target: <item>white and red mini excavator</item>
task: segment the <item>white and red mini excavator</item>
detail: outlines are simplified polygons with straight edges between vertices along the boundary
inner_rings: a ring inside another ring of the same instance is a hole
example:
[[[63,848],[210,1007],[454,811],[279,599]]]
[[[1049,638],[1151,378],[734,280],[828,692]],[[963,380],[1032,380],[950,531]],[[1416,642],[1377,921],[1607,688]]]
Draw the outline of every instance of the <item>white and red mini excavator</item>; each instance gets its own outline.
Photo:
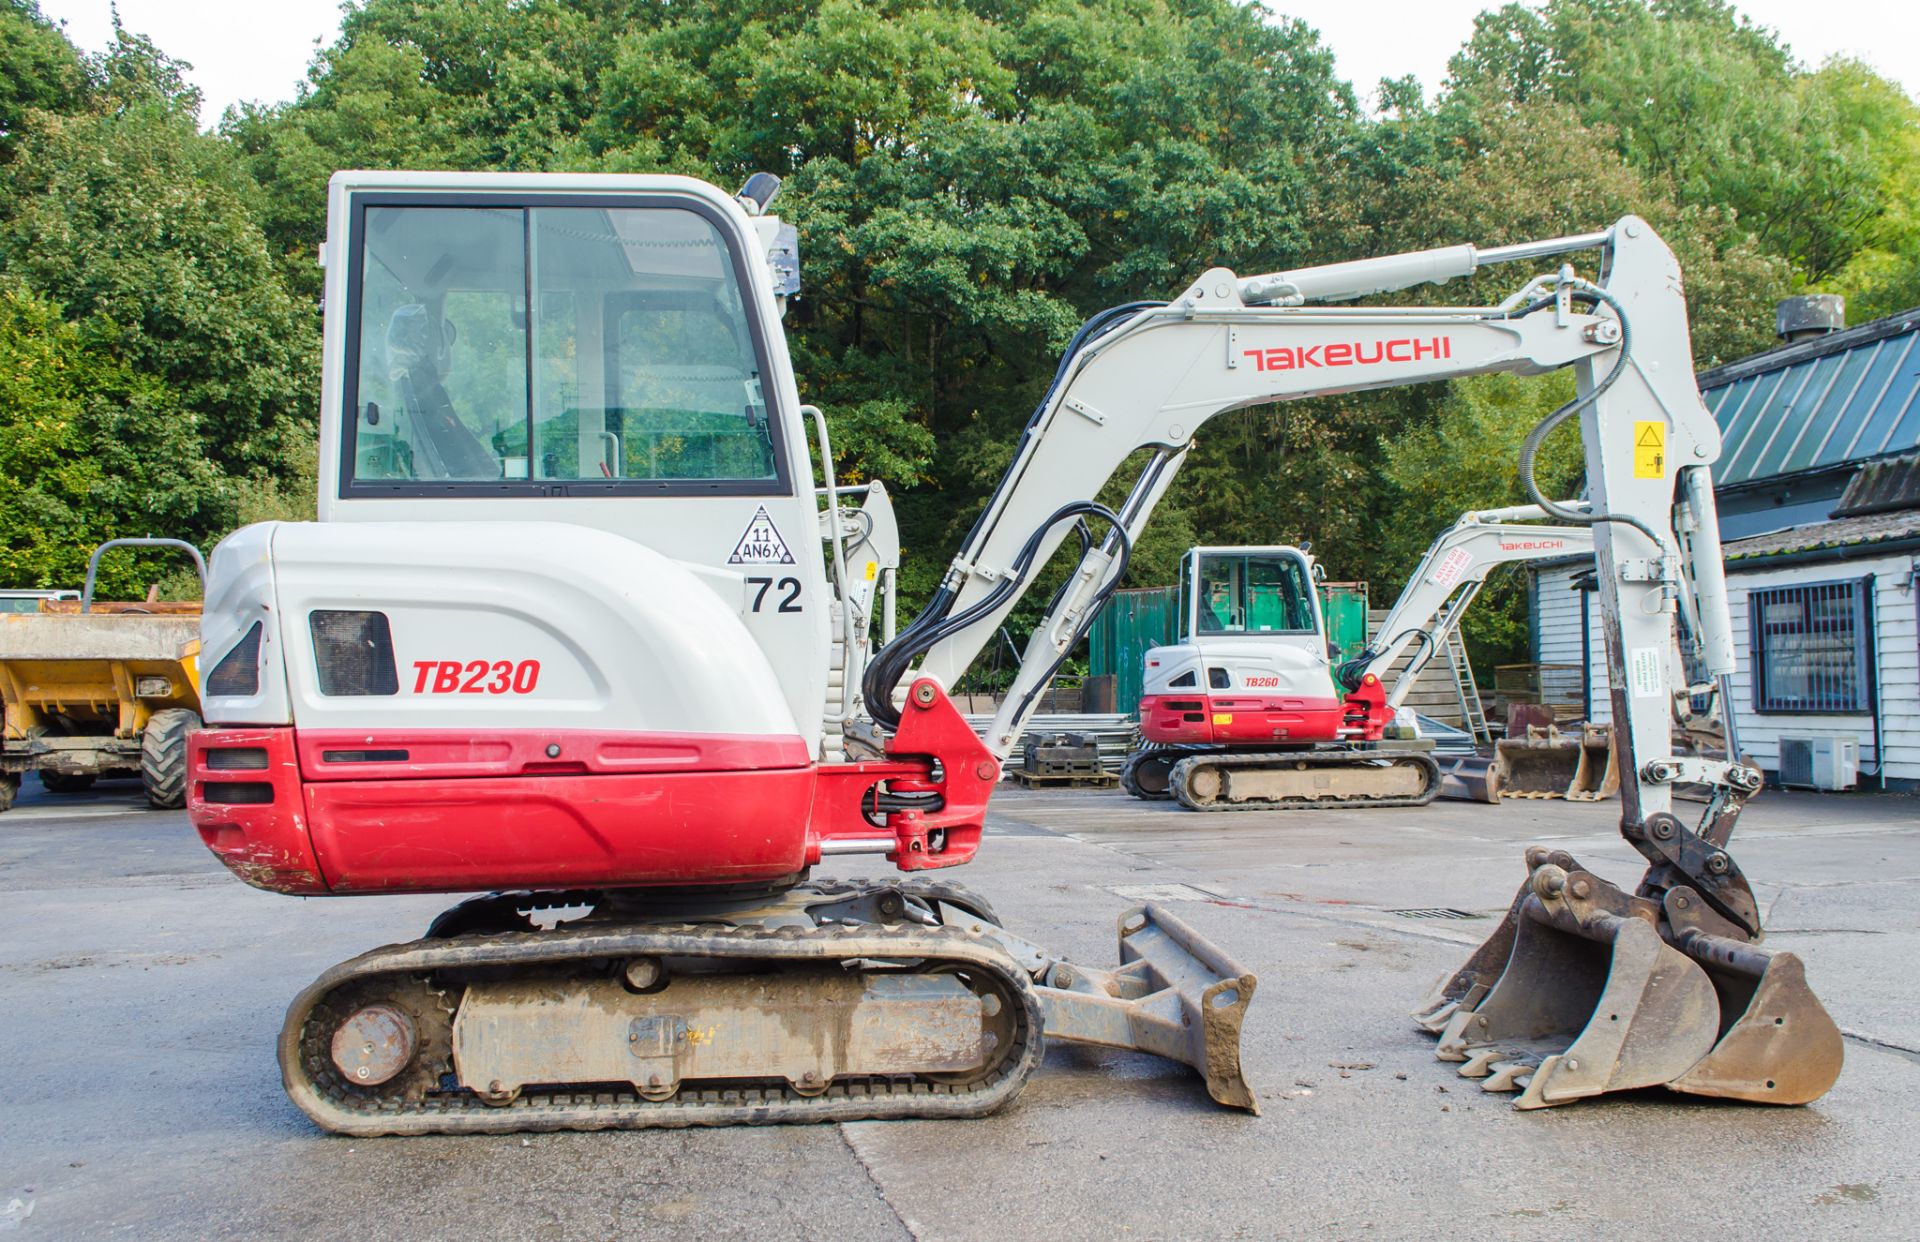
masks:
[[[1127,758],[1120,777],[1128,793],[1147,800],[1172,798],[1192,810],[1295,809],[1336,806],[1424,806],[1440,792],[1443,773],[1429,753],[1383,743],[1400,710],[1421,672],[1446,646],[1492,570],[1506,563],[1591,553],[1593,538],[1589,525],[1521,524],[1547,516],[1538,505],[1465,513],[1432,543],[1365,651],[1336,665],[1315,588],[1317,566],[1307,550],[1290,546],[1224,546],[1191,548],[1182,565],[1179,643],[1145,651],[1139,718],[1143,745]],[[1385,678],[1404,655],[1408,660],[1390,689]],[[1399,736],[1418,736],[1409,726]]]
[[[1197,1067],[1215,1100],[1251,1109],[1238,1042],[1256,980],[1173,917],[1151,906],[1122,916],[1116,969],[1070,964],[999,926],[988,903],[937,873],[974,857],[999,766],[1043,687],[1123,574],[1129,549],[1204,423],[1218,413],[1292,397],[1490,372],[1576,367],[1590,486],[1594,528],[1615,669],[1617,735],[1633,773],[1623,829],[1656,864],[1635,896],[1550,856],[1536,860],[1519,930],[1644,949],[1707,986],[1698,1009],[1619,1027],[1705,1054],[1723,1015],[1703,972],[1766,960],[1751,894],[1723,847],[1752,773],[1669,753],[1670,673],[1661,656],[1680,608],[1716,676],[1732,668],[1707,472],[1719,442],[1693,388],[1678,270],[1664,244],[1636,218],[1589,236],[1482,252],[1470,246],[1247,278],[1211,269],[1170,303],[1135,303],[1095,315],[1073,339],[1001,482],[923,613],[870,656],[866,620],[885,537],[884,501],[842,506],[823,416],[800,402],[780,320],[798,277],[796,239],[766,209],[778,181],[756,175],[738,195],[668,176],[349,172],[330,182],[318,521],[244,527],[214,552],[202,631],[206,728],[191,743],[190,814],[206,844],[248,884],[291,895],[470,893],[411,942],[376,949],[327,971],[293,1001],[278,1048],[289,1095],[323,1127],[356,1135],[982,1115],[1015,1096],[1052,1038],[1147,1050]],[[1071,537],[1079,560],[1035,631],[1011,694],[983,741],[946,694],[1061,542]],[[1600,281],[1548,273],[1497,307],[1407,309],[1309,306],[1469,274],[1478,266],[1594,249],[1604,256]],[[1477,977],[1445,1001],[1468,1024],[1446,1047],[1522,1059],[1565,1034],[1535,1021],[1473,1028],[1472,1014],[1497,1015],[1506,980],[1481,997]],[[892,862],[900,878],[852,883],[814,879],[815,869],[853,855]],[[1718,791],[1698,831],[1667,813],[1680,778]],[[1146,464],[1118,512],[1094,500],[1111,474],[1140,450]]]

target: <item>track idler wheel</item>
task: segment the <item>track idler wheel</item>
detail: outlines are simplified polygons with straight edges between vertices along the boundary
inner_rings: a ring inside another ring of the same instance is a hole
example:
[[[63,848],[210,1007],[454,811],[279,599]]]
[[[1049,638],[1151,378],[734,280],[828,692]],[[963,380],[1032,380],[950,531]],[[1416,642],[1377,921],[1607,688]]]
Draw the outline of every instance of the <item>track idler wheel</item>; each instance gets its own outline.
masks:
[[[452,1069],[452,1006],[447,997],[424,978],[394,978],[351,985],[332,994],[309,1015],[301,1037],[301,1059],[308,1075],[328,1089],[371,1106],[416,1104],[440,1085],[442,1076]]]
[[[1130,795],[1141,800],[1160,801],[1172,799],[1172,771],[1175,764],[1186,755],[1178,751],[1145,749],[1137,751],[1127,757],[1120,772],[1120,785]]]

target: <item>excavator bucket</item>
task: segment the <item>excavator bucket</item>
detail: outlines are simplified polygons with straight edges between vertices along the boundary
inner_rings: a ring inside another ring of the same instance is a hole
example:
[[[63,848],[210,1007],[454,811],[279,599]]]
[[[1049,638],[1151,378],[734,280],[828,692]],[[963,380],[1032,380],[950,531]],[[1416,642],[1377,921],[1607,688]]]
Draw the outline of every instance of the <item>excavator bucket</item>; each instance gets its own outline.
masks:
[[[1512,953],[1524,905],[1532,890],[1530,880],[1522,883],[1508,912],[1490,935],[1479,945],[1460,969],[1442,976],[1411,1014],[1418,1026],[1432,1035],[1442,1033],[1457,1012],[1477,1009],[1505,969]],[[1532,846],[1527,853],[1529,872],[1548,861],[1571,871],[1577,867],[1571,856],[1563,851],[1552,851]]]
[[[1614,763],[1612,731],[1608,726],[1583,726],[1579,742],[1575,772],[1566,790],[1566,798],[1571,801],[1601,801],[1617,796],[1620,785],[1620,774]]]
[[[1057,961],[1045,970],[1038,990],[1047,1038],[1150,1053],[1183,1063],[1201,1073],[1212,1100],[1258,1114],[1257,1102],[1242,1073],[1240,1059],[1241,1031],[1257,979],[1181,920],[1157,905],[1149,904],[1123,915],[1119,924],[1121,967],[1109,972]]]
[[[1518,1109],[1549,1107],[1608,1092],[1658,1086],[1679,1092],[1796,1105],[1820,1097],[1836,1080],[1843,1056],[1838,1029],[1807,987],[1798,957],[1753,946],[1686,887],[1669,890],[1664,906],[1626,893],[1577,867],[1567,855],[1529,850],[1530,874],[1506,920],[1461,971],[1442,983],[1415,1014],[1426,1030],[1444,1020],[1436,1055],[1492,1091],[1519,1091]],[[1504,942],[1508,959],[1490,984],[1485,973]]]
[[[1582,751],[1577,740],[1562,734],[1554,726],[1527,726],[1524,736],[1499,739],[1495,744],[1500,776],[1500,789],[1503,796],[1522,798],[1565,798],[1581,763]]]
[[[1668,1086],[1687,1093],[1786,1105],[1805,1104],[1823,1095],[1837,1079],[1845,1056],[1839,1028],[1806,984],[1804,966],[1796,955],[1746,942],[1737,929],[1719,919],[1692,889],[1677,886],[1665,895],[1665,911],[1677,942],[1704,970],[1714,986],[1720,1004],[1721,1030],[1711,1053]]]

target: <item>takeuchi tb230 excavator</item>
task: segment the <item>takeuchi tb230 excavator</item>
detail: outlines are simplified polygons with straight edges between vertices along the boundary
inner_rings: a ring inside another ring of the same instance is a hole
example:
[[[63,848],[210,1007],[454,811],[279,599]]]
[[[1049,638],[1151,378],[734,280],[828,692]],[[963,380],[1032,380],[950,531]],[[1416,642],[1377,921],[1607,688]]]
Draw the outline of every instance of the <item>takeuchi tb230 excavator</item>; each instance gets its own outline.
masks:
[[[922,614],[875,652],[865,634],[874,514],[843,509],[824,417],[800,402],[779,320],[799,276],[793,232],[765,211],[778,182],[758,175],[737,195],[675,176],[337,173],[329,188],[319,521],[244,527],[214,552],[203,624],[207,728],[192,741],[190,815],[207,845],[246,882],[296,896],[471,892],[411,942],[378,948],[325,972],[292,1002],[278,1047],[288,1093],[322,1127],[359,1134],[978,1116],[1013,1098],[1053,1038],[1141,1049],[1196,1066],[1217,1101],[1253,1109],[1238,1053],[1254,976],[1153,905],[1121,916],[1117,969],[1071,964],[998,925],[990,904],[939,874],[974,857],[999,767],[1039,694],[1124,572],[1130,547],[1210,417],[1289,397],[1487,372],[1577,368],[1592,508],[1616,671],[1615,712],[1634,774],[1623,828],[1656,865],[1630,895],[1554,856],[1535,859],[1514,953],[1539,929],[1617,957],[1628,947],[1681,974],[1771,962],[1761,994],[1786,976],[1761,948],[1751,893],[1723,847],[1753,774],[1724,763],[1671,757],[1666,726],[1673,686],[1658,658],[1679,606],[1695,616],[1716,674],[1732,668],[1707,472],[1718,445],[1692,386],[1678,271],[1660,239],[1632,217],[1604,233],[1482,252],[1469,246],[1250,278],[1211,269],[1169,303],[1128,303],[1092,317],[1070,343],[1006,473]],[[1071,537],[1079,559],[1035,631],[1008,700],[982,740],[946,694],[1049,557]],[[1602,279],[1547,273],[1497,307],[1396,309],[1308,306],[1468,274],[1482,264],[1600,250]],[[1477,977],[1446,1001],[1467,1023],[1448,1048],[1550,1055],[1564,1031],[1491,1019],[1509,979],[1481,997]],[[1676,1051],[1726,1047],[1710,986],[1685,1009],[1619,1026]],[[1668,815],[1671,782],[1684,777],[1718,791],[1698,831]],[[814,869],[860,855],[906,874],[854,884],[813,879]],[[1094,498],[1136,451],[1145,463],[1118,511]]]
[[[1291,546],[1195,547],[1183,561],[1180,598],[1181,642],[1145,651],[1139,718],[1144,745],[1127,758],[1120,777],[1126,792],[1147,800],[1171,798],[1192,810],[1295,809],[1334,806],[1424,806],[1440,792],[1442,773],[1430,754],[1382,741],[1397,722],[1400,737],[1418,736],[1411,720],[1399,721],[1399,710],[1422,670],[1446,645],[1492,570],[1508,563],[1591,552],[1593,539],[1589,525],[1522,525],[1547,516],[1538,505],[1466,513],[1433,541],[1367,649],[1335,667],[1315,589],[1316,565],[1307,551]],[[1390,690],[1384,679],[1404,653],[1409,661]]]

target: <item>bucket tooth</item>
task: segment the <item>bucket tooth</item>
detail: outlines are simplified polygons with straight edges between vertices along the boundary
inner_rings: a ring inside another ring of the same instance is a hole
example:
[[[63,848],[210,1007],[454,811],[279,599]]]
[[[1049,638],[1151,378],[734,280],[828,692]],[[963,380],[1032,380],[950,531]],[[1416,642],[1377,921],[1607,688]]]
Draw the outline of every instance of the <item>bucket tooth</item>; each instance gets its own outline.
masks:
[[[1530,881],[1522,883],[1506,915],[1459,969],[1440,978],[1411,1014],[1418,1028],[1442,1036],[1458,1013],[1477,1008],[1508,963],[1524,902],[1532,892]],[[1577,870],[1577,863],[1565,851],[1553,851],[1536,846],[1528,849],[1529,868],[1549,861],[1567,870]],[[1441,1055],[1444,1061],[1458,1058]]]
[[[1457,1052],[1492,1073],[1496,1062],[1538,1060],[1516,1107],[1541,1108],[1611,1091],[1668,1084],[1683,1075],[1705,1056],[1717,1036],[1719,1008],[1712,982],[1694,960],[1663,942],[1658,927],[1658,905],[1628,896],[1594,876],[1547,862],[1534,868],[1506,968],[1475,1012],[1457,1014],[1443,1042],[1444,1052]],[[1498,1055],[1483,1061],[1478,1054],[1489,1049]]]
[[[1784,1105],[1801,1105],[1823,1096],[1838,1078],[1844,1059],[1844,1043],[1836,1024],[1806,983],[1803,963],[1794,953],[1770,950],[1745,941],[1730,924],[1708,931],[1718,921],[1694,890],[1680,886],[1666,893],[1665,905],[1676,940],[1712,980],[1721,1008],[1721,1031],[1709,1054],[1667,1086],[1678,1092]]]
[[[1180,919],[1153,903],[1125,913],[1119,923],[1121,967],[1110,972],[1064,963],[1052,964],[1038,989],[1047,1038],[1151,1053],[1189,1065],[1201,1074],[1211,1097],[1218,1103],[1258,1114],[1257,1102],[1242,1073],[1240,1054],[1242,1028],[1258,979]]]
[[[1501,1093],[1524,1091],[1529,1084],[1537,1066],[1530,1061],[1503,1061],[1494,1065],[1490,1074],[1481,1084],[1483,1091]]]

